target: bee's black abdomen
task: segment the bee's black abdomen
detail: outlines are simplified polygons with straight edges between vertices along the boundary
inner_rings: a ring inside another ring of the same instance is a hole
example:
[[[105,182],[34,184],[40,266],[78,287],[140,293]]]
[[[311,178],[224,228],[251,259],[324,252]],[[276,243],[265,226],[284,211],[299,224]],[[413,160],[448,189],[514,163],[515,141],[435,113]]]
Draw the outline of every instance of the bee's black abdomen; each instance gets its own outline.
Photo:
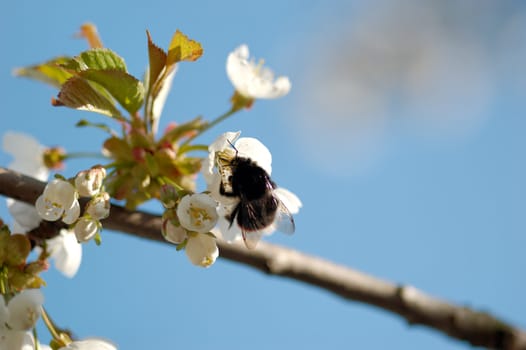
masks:
[[[245,231],[256,231],[264,229],[272,224],[275,219],[278,207],[278,201],[271,195],[266,195],[257,200],[247,201],[241,201],[234,211],[237,215],[237,224]]]
[[[232,189],[234,194],[243,198],[249,201],[257,200],[266,196],[269,190],[275,187],[266,171],[249,159],[243,158],[236,158],[235,171],[233,171],[232,180]]]

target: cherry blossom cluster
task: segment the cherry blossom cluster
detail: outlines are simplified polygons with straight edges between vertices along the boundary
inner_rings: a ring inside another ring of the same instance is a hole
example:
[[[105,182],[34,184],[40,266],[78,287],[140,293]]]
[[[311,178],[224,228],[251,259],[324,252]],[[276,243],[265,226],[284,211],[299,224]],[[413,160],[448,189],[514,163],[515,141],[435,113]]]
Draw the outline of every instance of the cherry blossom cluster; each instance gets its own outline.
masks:
[[[12,156],[13,160],[8,166],[9,168],[22,173],[33,176],[42,181],[47,181],[50,169],[61,169],[63,166],[62,162],[66,156],[65,150],[57,148],[47,147],[41,144],[33,137],[27,134],[9,131],[3,135],[3,150]],[[67,277],[71,278],[75,276],[80,266],[82,258],[82,248],[72,230],[61,229],[57,236],[45,241],[46,254],[54,260],[56,269]],[[18,233],[26,233],[38,227],[42,219],[36,210],[34,206],[8,198],[6,202],[10,213],[14,219],[12,231]],[[55,162],[46,162],[45,158],[58,160]],[[37,246],[36,248],[40,254],[41,249]]]
[[[73,231],[76,237],[79,242],[86,242],[99,235],[102,225],[99,221],[109,216],[110,206],[110,197],[108,193],[102,190],[103,179],[105,178],[106,172],[104,168],[100,166],[95,166],[88,170],[80,171],[76,176],[73,181],[68,181],[64,179],[56,178],[47,184],[41,196],[39,196],[35,204],[37,211],[41,218],[47,221],[56,221],[60,219],[66,224],[71,225]],[[80,196],[90,198],[85,206],[83,215],[80,217],[81,209],[79,201]]]

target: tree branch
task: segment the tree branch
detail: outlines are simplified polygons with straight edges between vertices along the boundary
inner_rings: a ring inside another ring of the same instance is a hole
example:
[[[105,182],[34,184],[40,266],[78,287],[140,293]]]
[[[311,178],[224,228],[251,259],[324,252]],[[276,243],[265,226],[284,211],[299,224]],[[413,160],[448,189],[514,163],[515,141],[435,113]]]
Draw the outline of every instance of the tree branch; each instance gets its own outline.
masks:
[[[526,350],[526,332],[500,320],[487,313],[456,305],[434,298],[411,286],[397,285],[362,273],[353,269],[296,251],[260,241],[256,250],[248,250],[240,244],[229,244],[218,240],[219,251],[222,258],[245,264],[269,274],[290,278],[325,289],[346,299],[366,303],[397,314],[406,319],[408,323],[429,326],[454,338],[468,342],[473,345],[495,349],[518,350]],[[169,244],[160,233],[161,221],[158,216],[139,211],[131,212],[119,206],[112,205],[110,217],[103,221],[103,227],[151,240]],[[45,184],[33,178],[0,167],[0,194],[32,204],[42,192]],[[48,238],[57,232],[59,224],[44,224],[30,233],[37,238]]]

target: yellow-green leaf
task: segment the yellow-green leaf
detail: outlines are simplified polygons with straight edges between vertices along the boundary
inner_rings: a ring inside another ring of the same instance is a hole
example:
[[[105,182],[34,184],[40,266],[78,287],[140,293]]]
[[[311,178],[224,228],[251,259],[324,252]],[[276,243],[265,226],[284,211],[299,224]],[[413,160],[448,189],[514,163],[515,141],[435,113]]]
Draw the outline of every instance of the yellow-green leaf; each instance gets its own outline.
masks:
[[[62,57],[58,57],[44,63],[26,67],[19,68],[14,70],[14,75],[28,78],[40,81],[58,88],[68,79],[73,75],[64,67],[73,61],[73,59],[69,57],[64,56]]]
[[[79,65],[77,71],[89,69],[100,70],[117,70],[127,72],[126,66],[123,58],[118,55],[114,52],[109,49],[105,48],[95,48],[83,52],[78,56],[74,58]]]
[[[39,288],[45,285],[45,281],[41,278],[39,276],[27,273],[14,269],[10,269],[8,278],[9,282],[10,288],[16,291],[18,291],[29,288]]]
[[[168,49],[167,61],[166,64],[167,68],[178,62],[183,61],[195,61],[202,55],[203,51],[202,47],[200,43],[194,40],[190,39],[184,34],[181,31],[177,30],[172,39]]]
[[[79,77],[72,77],[63,85],[57,97],[58,98],[52,101],[53,106],[66,106],[71,108],[99,113],[105,115],[121,120],[125,120],[124,118],[115,106],[114,103],[96,89],[87,81]]]
[[[117,70],[101,70],[90,69],[79,72],[79,76],[96,83],[105,88],[121,105],[125,109],[131,114],[134,114],[143,104],[145,93],[143,84],[136,78],[123,71]]]

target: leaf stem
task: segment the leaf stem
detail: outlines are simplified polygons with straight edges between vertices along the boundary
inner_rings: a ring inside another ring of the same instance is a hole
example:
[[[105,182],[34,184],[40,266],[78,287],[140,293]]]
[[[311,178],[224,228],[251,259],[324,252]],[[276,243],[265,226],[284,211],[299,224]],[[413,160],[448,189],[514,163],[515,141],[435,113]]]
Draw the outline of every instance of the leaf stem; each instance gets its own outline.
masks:
[[[181,148],[185,147],[187,145],[194,139],[209,129],[210,129],[221,122],[225,120],[236,112],[240,110],[237,108],[232,107],[232,108],[222,115],[218,117],[202,127],[199,131],[199,132],[194,135],[186,140],[185,142],[181,144]]]
[[[94,158],[107,159],[107,157],[100,153],[94,152],[70,152],[72,153],[67,153],[64,157],[65,159],[80,158]]]

